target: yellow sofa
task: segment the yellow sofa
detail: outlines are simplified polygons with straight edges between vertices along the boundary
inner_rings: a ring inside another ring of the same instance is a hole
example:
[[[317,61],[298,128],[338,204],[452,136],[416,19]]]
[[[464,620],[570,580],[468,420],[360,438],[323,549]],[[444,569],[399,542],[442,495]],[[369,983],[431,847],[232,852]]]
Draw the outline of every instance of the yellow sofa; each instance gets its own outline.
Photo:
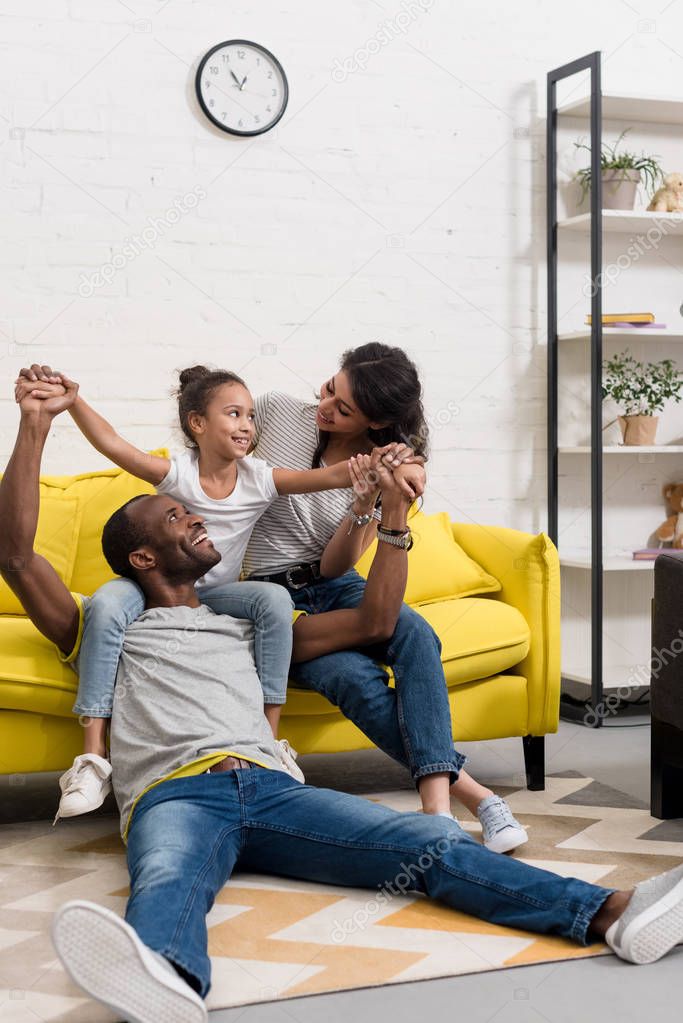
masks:
[[[416,544],[409,555],[409,577],[406,598],[432,626],[440,637],[456,740],[484,740],[515,736],[523,737],[528,785],[543,788],[543,735],[557,730],[559,707],[559,572],[557,552],[545,534],[534,536],[510,529],[449,522],[445,513],[431,517],[418,512],[411,521]],[[0,580],[0,774],[64,770],[81,750],[82,730],[72,710],[77,677],[24,615],[9,587]],[[113,469],[70,477],[42,477],[41,507],[36,546],[50,560],[72,592],[89,594],[112,576],[100,549],[101,528],[109,515],[129,498],[152,489],[121,470]],[[319,694],[291,688],[282,721],[282,732],[301,753],[330,753],[368,748],[373,744]],[[366,572],[372,557],[372,547],[357,567]]]

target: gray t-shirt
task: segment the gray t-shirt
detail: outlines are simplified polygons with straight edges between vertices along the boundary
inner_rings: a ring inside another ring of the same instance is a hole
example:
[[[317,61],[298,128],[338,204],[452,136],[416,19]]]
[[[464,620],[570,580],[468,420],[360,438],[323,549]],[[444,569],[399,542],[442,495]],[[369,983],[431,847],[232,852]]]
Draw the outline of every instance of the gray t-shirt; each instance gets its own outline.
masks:
[[[111,725],[112,782],[121,817],[121,830],[125,838],[131,812],[140,795],[154,784],[217,751],[233,754],[271,769],[283,769],[272,733],[264,715],[263,694],[253,658],[253,624],[247,621],[216,614],[204,605],[149,609],[127,628],[118,671]],[[187,774],[200,773],[211,762],[188,769]]]

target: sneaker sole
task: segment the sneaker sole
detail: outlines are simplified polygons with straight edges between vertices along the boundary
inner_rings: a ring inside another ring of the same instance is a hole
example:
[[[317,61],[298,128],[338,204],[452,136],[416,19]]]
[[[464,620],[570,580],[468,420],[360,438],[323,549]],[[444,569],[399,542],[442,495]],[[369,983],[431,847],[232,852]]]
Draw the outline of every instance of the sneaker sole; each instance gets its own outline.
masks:
[[[528,836],[525,832],[523,838],[515,828],[515,833],[507,836],[502,832],[492,838],[488,843],[484,843],[485,847],[490,851],[501,854],[511,852],[523,845],[528,841]]]
[[[78,986],[131,1023],[207,1023],[207,1011],[199,996],[192,997],[173,987],[174,976],[165,972],[160,964],[149,965],[145,960],[145,946],[118,916],[105,908],[82,902],[73,902],[62,908],[55,916],[52,927],[53,942],[66,971]]]
[[[683,942],[683,878],[670,891],[632,921],[625,929],[620,942],[620,949],[629,960],[641,966],[658,960],[677,945]]]

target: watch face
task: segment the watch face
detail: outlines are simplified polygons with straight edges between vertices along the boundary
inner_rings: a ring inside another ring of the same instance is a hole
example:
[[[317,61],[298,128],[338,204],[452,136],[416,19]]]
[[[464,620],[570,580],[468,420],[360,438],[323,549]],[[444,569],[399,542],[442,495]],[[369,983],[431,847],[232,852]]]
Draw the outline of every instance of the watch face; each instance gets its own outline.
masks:
[[[258,135],[271,129],[282,117],[288,101],[288,83],[283,69],[278,60],[265,48],[255,43],[243,40],[232,40],[218,44],[205,55],[198,68],[195,85],[199,102],[205,114],[219,128],[234,135],[245,136]]]

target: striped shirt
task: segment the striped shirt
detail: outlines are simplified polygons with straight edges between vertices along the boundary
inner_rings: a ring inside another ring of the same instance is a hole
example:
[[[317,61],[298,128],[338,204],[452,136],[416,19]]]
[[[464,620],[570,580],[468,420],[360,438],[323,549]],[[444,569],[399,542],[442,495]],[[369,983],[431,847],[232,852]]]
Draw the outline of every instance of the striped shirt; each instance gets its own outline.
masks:
[[[293,564],[317,561],[344,518],[354,497],[352,488],[299,495],[280,495],[266,510],[254,527],[243,564],[243,571],[246,576],[272,574],[283,571]],[[318,440],[316,420],[317,403],[309,403],[279,392],[270,392],[257,398],[255,403],[257,443],[253,454],[273,466],[304,470],[310,469]]]

